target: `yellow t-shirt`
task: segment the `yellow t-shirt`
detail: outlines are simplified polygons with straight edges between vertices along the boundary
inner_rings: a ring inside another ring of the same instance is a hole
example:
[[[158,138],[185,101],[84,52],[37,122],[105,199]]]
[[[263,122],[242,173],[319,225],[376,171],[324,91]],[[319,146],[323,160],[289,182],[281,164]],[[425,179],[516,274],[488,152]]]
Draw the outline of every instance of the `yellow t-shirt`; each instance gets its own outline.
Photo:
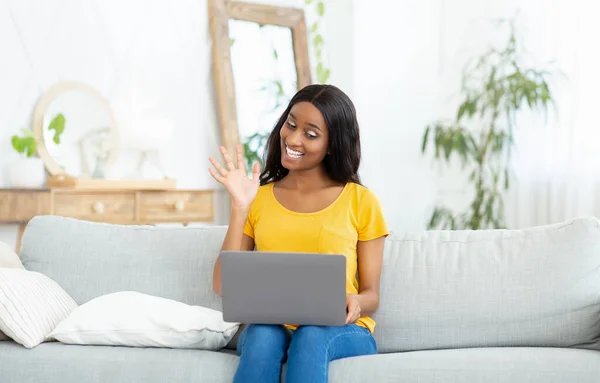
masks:
[[[379,201],[375,195],[365,187],[354,183],[347,183],[338,198],[329,206],[317,212],[309,213],[301,213],[290,211],[278,202],[273,193],[274,182],[260,187],[250,210],[244,233],[254,239],[257,251],[298,252],[336,254],[343,254],[347,257],[346,290],[348,294],[358,294],[357,255],[357,242],[375,239],[389,234]],[[356,323],[373,331],[375,327],[374,320],[366,316],[360,318]],[[292,325],[287,326],[291,328],[296,328]]]

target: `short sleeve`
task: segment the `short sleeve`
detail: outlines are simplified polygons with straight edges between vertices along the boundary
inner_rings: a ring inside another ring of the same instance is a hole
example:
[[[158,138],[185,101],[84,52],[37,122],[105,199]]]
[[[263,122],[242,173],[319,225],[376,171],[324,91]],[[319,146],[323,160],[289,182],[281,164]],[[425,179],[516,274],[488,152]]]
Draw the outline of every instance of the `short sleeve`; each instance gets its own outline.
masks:
[[[359,204],[358,219],[358,241],[369,241],[380,237],[389,235],[389,232],[381,206],[379,199],[371,191],[366,190]]]
[[[248,215],[244,229],[244,234],[254,239],[255,238],[254,231],[254,222],[255,224],[253,209],[251,206],[251,208]]]

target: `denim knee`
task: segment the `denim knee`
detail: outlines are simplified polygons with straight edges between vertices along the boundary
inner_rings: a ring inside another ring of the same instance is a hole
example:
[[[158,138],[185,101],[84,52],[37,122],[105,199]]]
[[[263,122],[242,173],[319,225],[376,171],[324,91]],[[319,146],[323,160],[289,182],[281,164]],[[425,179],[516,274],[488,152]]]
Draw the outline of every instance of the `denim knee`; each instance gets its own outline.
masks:
[[[302,339],[302,341],[311,344],[315,344],[322,343],[323,339],[326,338],[326,327],[318,326],[299,326],[294,333],[294,337],[297,339]]]
[[[286,347],[289,335],[288,334],[283,326],[273,325],[251,324],[246,327],[240,337],[237,348],[238,355],[245,353],[250,353],[260,357],[262,355],[276,353],[283,351]]]

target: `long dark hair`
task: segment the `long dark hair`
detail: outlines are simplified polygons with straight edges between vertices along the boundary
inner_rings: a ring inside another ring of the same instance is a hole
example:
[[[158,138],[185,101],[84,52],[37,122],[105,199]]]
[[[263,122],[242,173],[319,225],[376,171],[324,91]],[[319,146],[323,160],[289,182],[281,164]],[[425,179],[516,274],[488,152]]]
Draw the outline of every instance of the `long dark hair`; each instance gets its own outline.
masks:
[[[361,148],[359,130],[355,107],[349,97],[337,87],[330,85],[315,84],[306,86],[296,93],[279,119],[268,139],[265,151],[266,155],[265,167],[260,175],[260,184],[263,185],[283,179],[290,171],[281,165],[281,140],[280,131],[287,118],[292,107],[299,102],[310,102],[322,113],[329,132],[328,152],[323,161],[326,174],[333,180],[344,184],[350,182],[360,184],[358,173],[361,157]]]

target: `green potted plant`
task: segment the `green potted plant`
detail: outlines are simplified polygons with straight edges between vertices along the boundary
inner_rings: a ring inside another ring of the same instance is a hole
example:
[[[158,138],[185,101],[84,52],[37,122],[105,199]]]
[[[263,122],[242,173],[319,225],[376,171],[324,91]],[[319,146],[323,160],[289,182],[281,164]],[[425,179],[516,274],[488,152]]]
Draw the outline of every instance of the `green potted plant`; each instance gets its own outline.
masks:
[[[41,188],[45,182],[45,166],[41,158],[34,155],[37,153],[38,143],[32,131],[27,129],[21,129],[21,134],[16,134],[11,137],[11,143],[14,150],[19,154],[19,158],[11,164],[9,171],[9,180],[12,188]],[[64,130],[65,120],[63,114],[58,114],[51,122],[48,129],[55,131],[53,139],[55,143],[60,143],[60,137]]]
[[[9,176],[11,187],[16,188],[38,188],[43,186],[45,181],[45,170],[43,162],[40,158],[35,156],[37,149],[37,142],[32,131],[25,129],[21,129],[21,135],[12,135],[11,142],[13,149],[21,155],[15,162],[11,164],[9,171]]]
[[[468,66],[462,76],[461,100],[454,119],[450,121],[437,121],[426,127],[422,141],[422,153],[431,146],[435,160],[451,163],[454,158],[459,159],[470,187],[471,201],[462,212],[443,205],[435,206],[427,225],[428,229],[492,229],[505,228],[504,197],[511,183],[510,156],[514,141],[514,129],[518,127],[516,115],[523,110],[545,113],[554,103],[553,94],[550,88],[550,75],[547,70],[525,65],[517,38],[514,20],[503,20],[502,25],[508,21],[509,29],[508,39],[503,47],[491,49],[474,60],[472,65]]]

